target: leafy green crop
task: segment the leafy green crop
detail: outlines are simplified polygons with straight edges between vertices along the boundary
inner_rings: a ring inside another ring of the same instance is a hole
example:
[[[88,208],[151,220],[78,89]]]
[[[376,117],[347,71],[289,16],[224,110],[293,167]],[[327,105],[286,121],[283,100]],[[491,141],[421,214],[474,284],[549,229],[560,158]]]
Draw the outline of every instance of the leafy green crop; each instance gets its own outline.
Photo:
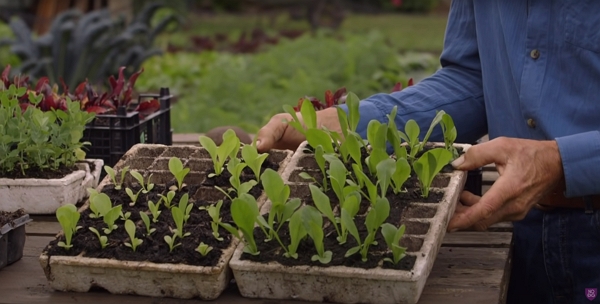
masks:
[[[122,169],[121,170],[120,175],[121,177],[119,181],[116,180],[116,174],[117,174],[115,170],[109,166],[104,165],[104,169],[105,171],[110,178],[114,186],[114,190],[118,190],[122,189],[122,185],[124,181],[126,173],[128,172],[129,168],[129,166],[127,166]]]
[[[108,242],[108,239],[106,235],[101,235],[99,231],[95,228],[93,227],[89,227],[89,230],[93,232],[97,237],[100,243],[101,248],[103,249],[107,246]]]
[[[207,255],[211,250],[212,252],[213,247],[208,245],[203,242],[201,242],[195,250],[196,251],[202,255],[203,257]]]
[[[243,251],[254,256],[259,254],[253,233],[254,225],[259,215],[260,215],[257,203],[255,198],[248,194],[244,194],[239,197],[233,199],[231,206],[231,214],[235,224],[238,228],[236,229],[226,223],[222,223],[220,225],[230,232],[233,236],[238,237],[241,231],[246,245]]]
[[[436,148],[425,152],[413,165],[413,168],[419,179],[421,188],[422,196],[424,197],[428,197],[431,183],[435,177],[443,168],[446,165],[451,161],[453,156],[451,152],[442,148]]]
[[[312,256],[311,259],[313,261],[318,261],[323,264],[327,264],[331,261],[332,255],[332,251],[325,251],[324,244],[323,220],[320,212],[315,208],[311,206],[304,206],[301,213],[302,223],[307,233],[313,241],[317,254]]]
[[[57,245],[66,249],[67,250],[73,247],[71,243],[73,234],[81,227],[76,226],[80,217],[80,213],[78,212],[76,207],[72,204],[67,204],[58,208],[56,212],[56,216],[62,228],[65,238],[64,242],[60,241]]]
[[[283,180],[277,172],[269,168],[263,173],[262,184],[267,196],[271,202],[271,207],[268,218],[267,224],[266,226],[271,228],[268,234],[268,240],[274,238],[281,227],[292,215],[297,208],[301,205],[301,201],[297,199],[288,200],[290,193],[290,189],[288,185],[285,185]]]
[[[254,174],[257,182],[260,182],[261,174],[261,169],[262,165],[267,158],[269,153],[264,153],[260,154],[258,153],[255,145],[244,145],[241,150],[241,154],[244,161]]]
[[[177,157],[173,157],[169,159],[168,167],[170,171],[174,176],[177,182],[178,188],[176,189],[181,190],[183,185],[183,181],[185,177],[189,172],[191,168],[184,168],[183,165],[182,161],[178,158]]]
[[[136,227],[132,220],[127,220],[124,225],[127,233],[130,239],[130,242],[125,242],[124,245],[131,248],[135,252],[137,247],[143,243],[143,240],[139,239],[135,237],[136,229]]]
[[[384,223],[381,227],[381,232],[389,248],[392,252],[393,259],[387,258],[383,259],[396,265],[404,257],[407,248],[402,247],[401,248],[399,244],[400,240],[404,234],[405,226],[403,225],[398,228],[388,223]]]
[[[209,174],[209,177],[221,175],[225,163],[229,157],[236,158],[237,153],[240,147],[240,140],[232,129],[228,129],[227,131],[223,133],[222,138],[223,140],[220,146],[217,146],[213,140],[209,137],[202,135],[199,138],[200,143],[203,148],[205,148],[210,155],[213,162],[214,168],[214,173]]]

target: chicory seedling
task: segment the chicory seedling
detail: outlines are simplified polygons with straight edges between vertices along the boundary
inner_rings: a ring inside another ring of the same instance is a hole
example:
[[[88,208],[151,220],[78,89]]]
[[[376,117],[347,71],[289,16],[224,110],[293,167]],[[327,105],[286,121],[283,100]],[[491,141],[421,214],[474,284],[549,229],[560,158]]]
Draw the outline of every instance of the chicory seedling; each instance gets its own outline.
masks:
[[[141,211],[140,210],[139,214],[146,228],[146,235],[150,235],[157,230],[155,229],[157,228],[151,228],[150,218],[149,217],[145,212]]]
[[[342,221],[344,221],[350,232],[356,240],[359,245],[350,249],[346,253],[346,257],[350,256],[360,251],[361,258],[363,262],[367,261],[368,252],[369,246],[378,244],[375,240],[376,233],[379,228],[385,221],[389,215],[390,208],[389,201],[385,198],[378,198],[376,203],[372,205],[365,219],[365,225],[367,229],[367,235],[365,238],[364,242],[361,243],[359,235],[353,220],[347,212],[343,209]]]
[[[131,215],[131,212],[127,212],[123,213],[122,210],[119,217],[122,221],[125,221],[129,219]]]
[[[284,111],[292,116],[292,121],[286,121],[289,125],[296,129],[297,131],[306,136],[306,130],[313,129],[317,129],[317,120],[316,111],[313,104],[310,102],[303,102],[301,106],[300,112],[303,119],[304,127],[298,118],[298,117],[294,108],[288,105],[283,106]]]
[[[297,259],[298,257],[297,251],[300,241],[308,234],[302,222],[302,218],[303,208],[300,208],[292,214],[289,222],[290,240],[290,245],[289,245],[286,253],[283,255],[288,258],[292,258]]]
[[[402,187],[406,181],[410,176],[411,168],[408,162],[405,158],[398,158],[395,163],[395,170],[391,178],[392,185],[394,193],[397,194],[403,191]]]
[[[309,185],[312,198],[315,205],[318,210],[329,219],[330,222],[334,227],[338,236],[338,240],[341,236],[341,233],[331,206],[330,200],[328,196],[322,192],[319,188],[312,184]]]
[[[99,218],[104,216],[112,209],[112,204],[110,198],[107,194],[103,193],[99,193],[91,196],[90,199],[90,208],[91,212],[89,216],[91,218]]]
[[[185,177],[189,172],[191,168],[184,168],[182,162],[179,158],[175,157],[171,157],[169,161],[168,166],[170,171],[174,176],[177,182],[178,188],[178,190],[181,190],[183,185],[183,181]]]
[[[126,187],[125,190],[127,194],[131,201],[129,204],[129,206],[134,206],[136,203],[139,196],[143,190],[144,189],[141,189],[134,193],[132,189],[128,187]]]
[[[176,227],[173,231],[178,238],[183,238],[190,235],[192,233],[188,232],[184,233],[183,230],[185,214],[185,211],[180,208],[179,206],[176,206],[171,208],[172,217],[174,221]]]
[[[190,213],[193,207],[193,204],[189,204],[189,194],[185,193],[180,198],[178,206],[181,211],[183,211],[184,217],[184,225],[190,217]]]
[[[153,223],[157,223],[158,221],[158,219],[162,211],[159,210],[160,208],[161,201],[159,200],[156,204],[152,201],[148,201],[148,206],[152,216],[153,217],[152,220]]]
[[[227,165],[227,169],[231,175],[229,179],[230,183],[232,187],[236,192],[238,197],[242,194],[248,193],[258,182],[255,180],[250,180],[246,182],[242,183],[240,179],[243,169],[248,165],[242,162],[236,158],[231,158]]]
[[[107,246],[108,242],[108,240],[107,236],[103,235],[101,235],[99,231],[95,228],[93,227],[89,227],[89,230],[93,232],[97,237],[100,243],[101,248],[103,249]]]
[[[248,194],[244,194],[239,197],[233,199],[231,206],[231,214],[234,222],[238,228],[237,230],[232,226],[226,223],[221,223],[221,226],[230,232],[234,236],[239,238],[239,233],[242,233],[245,243],[244,252],[253,255],[257,255],[259,254],[253,233],[254,225],[259,215],[260,215],[257,203],[255,198]]]
[[[204,258],[211,250],[212,252],[213,247],[208,245],[203,242],[201,242],[195,250],[195,251],[199,252]]]
[[[290,187],[284,184],[284,182],[280,175],[275,171],[271,169],[266,169],[262,175],[262,184],[267,196],[271,202],[271,209],[270,209],[267,223],[270,228],[268,235],[267,240],[271,240],[277,234],[283,223],[287,221],[292,215],[296,209],[300,206],[301,202],[299,199],[288,200],[290,193]]]
[[[129,166],[124,167],[120,172],[121,178],[118,182],[116,179],[116,171],[112,168],[109,166],[105,166],[103,167],[105,171],[109,176],[113,183],[114,187],[114,189],[119,190],[122,188],[122,185],[124,181],[125,176],[129,169]]]
[[[373,204],[375,203],[378,196],[377,191],[377,184],[374,184],[369,178],[362,170],[360,166],[356,164],[352,164],[353,171],[356,178],[358,182],[358,188],[360,189],[360,193],[366,198]],[[368,189],[366,193],[362,190],[364,188]]]
[[[177,237],[176,231],[175,234],[173,236],[165,235],[163,239],[168,244],[169,248],[169,252],[172,252],[174,248],[181,245],[181,243],[176,243]]]
[[[212,234],[218,241],[222,241],[224,240],[220,235],[218,229],[222,219],[220,216],[220,210],[222,206],[223,202],[223,200],[219,200],[216,204],[212,204],[208,207],[199,207],[200,210],[206,210],[211,218],[211,224]]]
[[[171,209],[172,205],[172,201],[176,194],[176,192],[172,190],[168,192],[166,196],[161,194],[160,193],[161,201],[165,203],[164,204],[166,208]]]
[[[453,156],[451,152],[442,148],[436,148],[425,152],[413,165],[413,168],[419,180],[423,197],[428,197],[431,183],[435,177],[443,168],[447,164],[451,161]]]
[[[138,172],[134,170],[131,170],[130,173],[138,182],[140,185],[142,193],[146,194],[151,191],[154,187],[154,185],[151,181],[152,174],[148,177],[148,181],[146,183],[144,180],[143,175]]]
[[[325,251],[324,244],[323,220],[320,212],[315,208],[311,206],[304,206],[301,213],[302,221],[304,228],[313,241],[317,254],[312,256],[311,259],[313,261],[318,261],[323,264],[327,264],[331,261],[332,255],[332,251]]]
[[[117,219],[118,220],[122,211],[122,205],[118,205],[113,207],[102,217],[104,222],[107,226],[108,227],[103,229],[104,233],[108,235],[109,234],[115,229],[118,227],[115,223]]]
[[[57,245],[67,250],[73,247],[71,243],[73,234],[81,227],[76,226],[80,217],[80,213],[78,212],[76,207],[72,204],[67,204],[58,208],[56,212],[56,216],[62,228],[65,238],[65,242],[60,241]]]
[[[380,162],[376,167],[378,184],[380,189],[380,197],[386,197],[387,192],[389,185],[390,187],[392,177],[396,170],[396,162],[392,159],[388,157],[388,158]]]
[[[393,225],[389,223],[385,223],[381,225],[381,232],[388,247],[392,252],[392,259],[386,257],[384,260],[392,263],[395,265],[405,256],[406,248],[399,245],[400,240],[404,234],[405,230],[405,225],[401,225],[398,229]]]
[[[131,248],[135,252],[137,247],[143,243],[143,240],[139,239],[135,237],[136,229],[135,225],[132,220],[127,220],[125,223],[125,229],[130,239],[130,242],[125,242],[124,245]]]
[[[266,153],[259,154],[256,148],[256,146],[252,145],[244,145],[241,150],[241,154],[244,161],[254,174],[257,182],[260,182],[261,174],[261,169],[262,165],[268,156],[268,154]]]
[[[199,137],[200,144],[205,148],[210,155],[213,162],[214,169],[214,173],[209,174],[208,178],[209,177],[217,176],[221,174],[223,170],[226,161],[228,157],[235,158],[240,147],[240,140],[232,129],[228,129],[227,131],[223,133],[222,138],[223,140],[221,145],[217,147],[215,143],[210,137],[204,136]]]
[[[457,136],[457,131],[452,118],[448,113],[444,113],[441,120],[440,125],[442,129],[445,146],[446,150],[450,151],[453,155],[453,160],[459,156],[457,149],[453,146]]]
[[[394,155],[398,158],[407,158],[407,152],[406,147],[401,145],[402,140],[399,134],[397,126],[395,122],[395,119],[397,115],[397,106],[394,106],[391,113],[387,115],[388,119],[387,138],[388,141],[391,145],[394,151]]]

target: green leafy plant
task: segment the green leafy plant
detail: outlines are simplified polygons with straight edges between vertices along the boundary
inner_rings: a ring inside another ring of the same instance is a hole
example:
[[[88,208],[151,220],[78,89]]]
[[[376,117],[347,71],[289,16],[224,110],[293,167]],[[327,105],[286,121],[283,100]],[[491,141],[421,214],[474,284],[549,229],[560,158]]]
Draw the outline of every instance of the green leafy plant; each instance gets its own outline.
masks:
[[[90,218],[99,218],[104,216],[110,211],[112,207],[112,203],[109,196],[104,193],[98,193],[90,196],[90,209],[92,213],[89,214]]]
[[[399,136],[408,143],[410,150],[408,156],[408,161],[412,164],[416,158],[417,154],[422,151],[427,143],[432,132],[435,126],[441,122],[445,111],[438,111],[435,116],[431,123],[429,128],[421,142],[419,138],[420,132],[420,128],[416,121],[411,119],[406,122],[405,127],[404,134],[402,131],[398,131]]]
[[[86,14],[74,9],[60,13],[53,21],[48,32],[36,39],[32,32],[23,20],[19,18],[13,18],[10,22],[10,26],[15,34],[15,39],[8,42],[11,51],[17,55],[21,61],[19,72],[30,74],[37,79],[47,75],[54,84],[62,78],[69,87],[73,87],[78,83],[86,79],[95,84],[100,82],[121,66],[128,66],[131,71],[137,71],[145,60],[162,52],[158,49],[153,47],[154,41],[158,34],[164,31],[174,23],[178,23],[179,18],[174,14],[167,15],[154,27],[151,22],[161,5],[157,3],[150,3],[136,15],[128,25],[123,18],[113,19],[108,9],[96,10]]]
[[[184,168],[182,162],[179,158],[175,157],[171,157],[169,161],[168,166],[170,171],[174,176],[177,182],[177,190],[181,190],[183,185],[183,181],[185,177],[189,172],[191,168]]]
[[[56,212],[56,216],[62,228],[65,237],[65,241],[58,242],[58,246],[64,248],[66,251],[74,246],[71,243],[73,234],[81,227],[77,226],[80,216],[80,214],[75,206],[71,204],[67,204],[58,208]]]
[[[307,233],[313,241],[317,254],[313,255],[311,258],[312,261],[318,261],[323,264],[327,264],[331,261],[332,255],[332,251],[325,251],[324,244],[323,220],[320,212],[315,208],[311,206],[304,206],[301,210],[302,223]]]
[[[286,252],[284,254],[285,257],[297,259],[298,257],[297,250],[301,240],[304,239],[307,234],[307,232],[303,225],[302,218],[303,212],[301,208],[293,213],[289,221],[290,240],[290,244],[287,248]]]
[[[440,125],[442,129],[445,146],[446,150],[450,151],[452,154],[454,159],[458,157],[458,152],[454,145],[457,135],[457,131],[452,118],[448,113],[444,113],[441,120]]]
[[[143,240],[139,239],[135,237],[136,229],[136,227],[132,220],[127,220],[125,223],[125,229],[130,239],[130,242],[125,242],[124,245],[131,248],[135,252],[137,247],[143,243]]]
[[[359,234],[355,224],[349,213],[342,209],[342,219],[351,234],[359,245],[352,248],[346,252],[346,256],[350,256],[360,251],[361,258],[364,263],[368,260],[368,250],[370,246],[376,244],[375,238],[377,230],[382,225],[389,215],[390,206],[387,198],[378,198],[376,202],[369,211],[365,219],[365,224],[367,232],[364,242],[361,242]]]
[[[243,169],[248,165],[242,162],[236,158],[231,158],[227,165],[227,169],[231,176],[229,180],[232,187],[236,192],[238,197],[243,194],[247,193],[257,184],[257,180],[250,180],[242,183],[240,179]]]
[[[184,219],[183,217],[184,224],[187,223],[188,219],[190,218],[190,214],[193,207],[193,204],[189,204],[189,195],[188,193],[184,193],[180,198],[179,202],[178,207],[183,213]]]
[[[206,207],[199,207],[200,210],[206,210],[211,218],[211,224],[212,234],[218,241],[222,241],[224,240],[220,235],[219,230],[219,226],[222,222],[221,221],[222,219],[220,215],[220,211],[223,204],[223,200],[219,200],[216,204],[211,204],[210,206]]]
[[[192,233],[188,232],[184,233],[183,229],[185,216],[185,211],[179,208],[181,207],[177,206],[176,206],[171,208],[172,217],[174,221],[176,227],[173,231],[174,235],[180,238],[183,238],[190,235]]]
[[[339,240],[341,237],[341,232],[332,209],[329,197],[324,193],[320,189],[314,185],[310,184],[309,187],[313,201],[316,207],[329,221],[333,225],[335,229]],[[318,255],[321,256],[321,254]]]
[[[392,259],[388,258],[384,258],[384,260],[394,264],[395,265],[405,256],[406,248],[400,246],[399,244],[400,240],[404,234],[406,226],[402,225],[397,229],[394,225],[387,223],[381,224],[381,232],[388,247],[392,253]]]
[[[156,203],[150,200],[148,203],[149,210],[151,213],[152,217],[152,221],[153,223],[157,223],[159,217],[162,212],[160,209],[161,200],[160,202],[160,200]]]
[[[271,202],[271,207],[266,225],[263,225],[271,228],[268,233],[267,240],[270,240],[277,236],[277,233],[285,221],[286,222],[291,217],[294,212],[301,204],[301,200],[296,198],[288,201],[290,194],[290,189],[288,185],[285,185],[283,180],[277,172],[269,168],[265,170],[262,176],[262,183],[264,191]]]
[[[161,200],[168,209],[171,209],[172,205],[172,201],[174,198],[176,194],[176,192],[172,190],[171,189],[168,193],[167,191],[167,195],[164,195],[160,194]]]
[[[256,182],[260,182],[261,174],[261,169],[262,165],[267,158],[269,153],[265,153],[259,154],[257,151],[256,146],[252,145],[244,145],[241,150],[242,159],[247,166],[251,169],[254,174],[256,178]]]
[[[103,249],[107,246],[108,242],[108,240],[107,236],[103,235],[101,235],[99,231],[95,228],[93,227],[89,227],[89,230],[93,232],[97,237],[100,243],[101,248]]]
[[[112,207],[107,213],[102,216],[104,222],[107,226],[108,227],[103,229],[104,233],[108,235],[109,234],[115,229],[119,228],[118,227],[115,223],[119,218],[122,210],[122,206],[121,205],[117,205],[117,206]]]
[[[220,223],[220,225],[230,232],[234,236],[239,238],[240,233],[242,234],[245,243],[244,252],[253,255],[257,255],[259,254],[253,233],[254,225],[260,214],[256,200],[254,197],[248,194],[244,194],[239,197],[233,199],[231,206],[231,213],[233,220],[237,227],[237,229],[226,223]]]
[[[422,196],[424,197],[428,197],[431,183],[435,177],[443,168],[446,165],[451,161],[453,156],[451,152],[442,148],[436,148],[425,152],[413,165],[413,168],[419,179],[421,188]]]
[[[126,187],[125,190],[130,200],[129,206],[133,206],[135,205],[140,194],[142,193],[143,189],[141,189],[134,193],[132,189],[128,187]]]
[[[142,193],[146,194],[151,191],[154,187],[154,185],[151,181],[152,174],[149,176],[147,181],[145,184],[143,176],[138,172],[134,170],[133,169],[130,173],[138,182],[141,188]]]
[[[213,247],[208,245],[203,242],[201,242],[195,250],[195,251],[199,252],[204,258],[211,250],[212,252]]]
[[[123,221],[125,221],[129,219],[131,215],[131,211],[130,213],[129,211],[124,213],[125,212],[121,211],[120,214],[119,218]]]
[[[169,248],[169,252],[172,252],[174,248],[181,245],[181,243],[177,243],[177,237],[178,239],[177,232],[174,232],[173,236],[165,235],[163,239],[168,244]]]
[[[240,142],[234,131],[232,129],[228,129],[227,131],[223,133],[222,138],[223,139],[221,145],[217,147],[214,141],[209,137],[201,135],[199,138],[200,143],[203,148],[205,148],[211,157],[213,163],[214,169],[214,173],[209,174],[209,177],[221,175],[225,163],[229,157],[235,158],[240,147]]]
[[[109,166],[105,166],[103,167],[105,171],[110,178],[114,186],[114,189],[118,190],[122,189],[122,185],[124,181],[126,173],[129,171],[129,166],[127,166],[121,169],[120,174],[121,177],[119,181],[116,180],[116,171],[112,168]]]
[[[146,235],[150,235],[156,231],[156,228],[151,228],[151,224],[149,216],[144,212],[140,210],[139,214],[146,228]]]
[[[410,165],[405,158],[398,158],[395,162],[395,169],[391,177],[392,188],[395,194],[397,194],[403,191],[402,188],[407,179],[410,177],[411,169]]]

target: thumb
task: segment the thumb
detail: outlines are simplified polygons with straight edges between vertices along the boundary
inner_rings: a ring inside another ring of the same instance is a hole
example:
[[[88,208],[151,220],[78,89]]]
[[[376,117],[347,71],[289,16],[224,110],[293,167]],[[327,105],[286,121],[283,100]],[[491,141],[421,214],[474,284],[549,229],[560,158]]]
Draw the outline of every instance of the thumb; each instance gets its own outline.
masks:
[[[491,163],[500,162],[504,154],[502,147],[496,139],[483,143],[471,146],[465,153],[451,163],[454,168],[460,170],[473,170]]]
[[[259,152],[266,152],[277,147],[278,142],[282,139],[284,133],[288,125],[285,121],[287,120],[291,120],[291,118],[284,114],[277,114],[272,117],[268,123],[259,130],[256,136],[256,147]]]

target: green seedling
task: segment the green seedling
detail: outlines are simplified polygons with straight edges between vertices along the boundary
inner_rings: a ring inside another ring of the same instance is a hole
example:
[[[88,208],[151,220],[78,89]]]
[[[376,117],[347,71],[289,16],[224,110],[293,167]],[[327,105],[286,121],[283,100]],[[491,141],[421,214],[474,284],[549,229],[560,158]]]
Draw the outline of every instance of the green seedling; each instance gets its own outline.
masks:
[[[220,225],[222,219],[220,216],[220,210],[222,206],[223,202],[223,200],[219,200],[216,204],[212,204],[208,207],[199,207],[200,210],[206,210],[211,218],[211,223],[212,235],[219,241],[223,241],[224,239],[220,236],[219,231],[219,223]]]
[[[403,186],[406,181],[410,176],[411,170],[409,162],[404,158],[398,158],[395,163],[395,170],[391,178],[392,187],[395,194],[397,194],[403,191]]]
[[[313,105],[309,100],[305,99],[302,103],[300,110],[303,120],[304,126],[299,120],[295,110],[291,106],[287,105],[283,106],[284,111],[292,116],[292,121],[285,121],[292,127],[302,134],[306,136],[306,131],[312,129],[317,129],[317,118],[316,111]]]
[[[327,217],[330,222],[334,227],[338,236],[338,240],[341,236],[341,232],[332,209],[329,197],[325,194],[317,187],[311,184],[309,186],[312,198],[314,203],[316,207],[321,213]],[[307,230],[309,229],[305,227]]]
[[[56,212],[56,216],[62,228],[65,237],[65,241],[59,241],[57,245],[67,250],[73,247],[71,243],[72,237],[76,231],[80,228],[77,224],[80,218],[80,214],[77,209],[73,204],[68,204],[62,206],[58,208]]]
[[[232,158],[236,158],[237,153],[240,147],[240,140],[232,129],[228,129],[227,131],[223,133],[222,138],[223,140],[221,145],[217,147],[215,143],[210,137],[204,136],[200,136],[199,139],[201,146],[205,148],[210,155],[213,162],[214,169],[214,173],[209,174],[208,178],[209,177],[217,176],[221,174],[223,170],[225,162],[227,161],[228,157]]]
[[[104,228],[103,231],[106,235],[110,234],[113,230],[118,228],[116,224],[115,225],[116,220],[120,217],[122,209],[122,205],[118,205],[114,207],[113,207],[102,217],[104,222],[107,226],[107,228]]]
[[[168,192],[166,196],[161,194],[160,193],[161,201],[165,203],[164,204],[166,208],[171,209],[172,205],[172,201],[176,194],[176,192],[172,190]]]
[[[101,235],[99,231],[95,228],[93,227],[89,227],[89,230],[93,232],[97,237],[100,243],[101,248],[103,249],[107,246],[108,242],[108,240],[107,236],[103,235]]]
[[[301,240],[304,239],[307,234],[307,232],[302,222],[302,214],[303,212],[301,207],[291,215],[289,222],[290,240],[290,244],[287,249],[288,250],[284,253],[284,257],[297,259],[298,257],[297,250]]]
[[[125,212],[125,213],[121,211],[119,217],[120,220],[125,221],[129,219],[131,215],[131,212]]]
[[[103,168],[112,181],[114,186],[114,189],[118,190],[122,189],[122,185],[124,181],[125,176],[129,169],[129,166],[124,167],[120,172],[121,178],[118,182],[116,179],[116,171],[112,168],[109,166],[104,166]]]
[[[301,210],[302,223],[307,233],[313,241],[317,254],[313,255],[311,258],[312,261],[318,261],[323,264],[327,264],[331,261],[332,255],[332,251],[325,251],[324,244],[323,220],[320,212],[315,208],[311,206],[304,206]]]
[[[206,244],[202,242],[201,242],[197,248],[194,250],[198,252],[204,257],[213,249],[213,247]]]
[[[136,229],[136,227],[132,220],[127,220],[125,223],[125,229],[130,239],[130,242],[125,242],[124,245],[131,248],[135,252],[137,247],[143,243],[143,240],[139,239],[135,237]]]
[[[150,235],[157,230],[155,229],[157,228],[151,228],[151,224],[149,216],[144,212],[140,210],[139,214],[146,228],[146,235]]]
[[[134,170],[131,170],[130,173],[138,182],[141,188],[142,193],[146,194],[151,191],[154,187],[154,185],[151,181],[152,173],[148,178],[148,180],[149,181],[145,182],[143,176],[138,172]]]
[[[358,182],[358,189],[360,189],[360,193],[366,198],[373,204],[375,203],[378,196],[377,189],[377,184],[374,184],[369,178],[362,170],[361,166],[356,164],[352,164],[353,171],[356,178]],[[362,190],[364,188],[368,189],[366,193]],[[348,182],[352,184],[351,180]]]
[[[252,255],[257,255],[259,254],[253,233],[254,226],[257,220],[260,215],[257,203],[255,198],[248,194],[244,194],[239,197],[233,199],[231,206],[231,214],[234,222],[238,228],[236,229],[232,226],[226,223],[219,224],[234,236],[239,238],[240,232],[243,236],[245,246],[243,250],[245,252]]]
[[[107,194],[103,193],[98,193],[90,196],[90,208],[91,212],[89,216],[91,218],[98,218],[102,217],[111,210],[112,204],[110,198]]]
[[[169,161],[168,166],[170,171],[174,176],[177,182],[178,188],[176,188],[180,191],[182,189],[183,185],[183,181],[185,177],[189,172],[191,168],[184,168],[182,162],[179,158],[175,157],[171,157]]]
[[[256,146],[252,145],[244,145],[241,150],[241,153],[243,160],[252,171],[256,178],[256,183],[260,182],[261,174],[261,168],[264,162],[267,158],[269,154],[265,153],[259,154],[256,148]]]
[[[453,156],[451,152],[442,148],[436,148],[425,152],[413,165],[413,168],[419,180],[423,197],[428,197],[431,183],[435,177],[443,168],[446,165],[451,161]]]
[[[457,137],[457,131],[452,118],[448,113],[444,113],[441,120],[440,125],[442,129],[445,146],[446,150],[450,151],[452,154],[454,159],[458,157],[458,150],[454,147],[454,143]]]
[[[377,174],[376,174],[380,191],[380,197],[386,197],[387,191],[392,182],[392,177],[396,170],[396,162],[389,157],[379,163],[376,167]]]
[[[126,186],[125,190],[130,200],[129,206],[135,206],[135,205],[140,194],[142,193],[143,189],[141,189],[134,193],[134,192],[131,188],[127,187]]]
[[[172,252],[174,248],[181,245],[181,243],[177,243],[176,241],[178,236],[177,236],[176,232],[173,236],[165,235],[164,237],[164,241],[168,244],[170,253]]]
[[[232,187],[236,192],[238,197],[242,194],[248,193],[257,183],[257,180],[252,180],[242,183],[240,179],[243,169],[248,165],[235,158],[231,158],[227,165],[227,169],[231,175],[229,179],[230,183]]]
[[[399,245],[400,240],[404,234],[405,230],[404,224],[397,228],[393,225],[388,223],[384,223],[381,227],[381,233],[383,236],[385,241],[392,253],[392,259],[386,258],[383,260],[397,265],[400,260],[405,256],[406,248]]]
[[[397,126],[395,122],[395,119],[397,115],[397,106],[394,106],[391,113],[387,115],[388,119],[387,138],[388,142],[392,145],[394,151],[394,155],[398,158],[407,158],[407,152],[406,147],[402,145],[402,139],[399,134]]]
[[[183,238],[190,235],[192,233],[188,232],[184,233],[183,230],[185,214],[185,211],[180,208],[179,206],[176,206],[171,208],[172,217],[174,221],[176,227],[173,231],[176,236],[180,238]]]
[[[368,251],[370,246],[378,244],[375,240],[376,233],[379,228],[385,221],[389,215],[390,206],[389,201],[385,198],[378,198],[376,203],[370,209],[365,219],[365,225],[367,229],[367,235],[362,243],[355,224],[349,213],[342,209],[342,221],[344,221],[350,233],[356,240],[359,245],[352,248],[346,252],[346,257],[350,256],[360,251],[361,258],[363,262],[366,262],[368,258]]]
[[[162,211],[159,210],[160,208],[161,201],[159,201],[155,204],[154,202],[150,201],[148,201],[148,206],[152,216],[152,221],[153,223],[157,223],[158,221],[158,219]]]
[[[262,184],[267,196],[271,202],[271,207],[266,226],[271,228],[268,233],[267,241],[273,239],[277,234],[283,223],[287,221],[292,215],[296,209],[300,206],[301,202],[299,199],[288,200],[290,193],[290,189],[288,185],[285,185],[283,180],[277,172],[271,169],[266,169],[262,176]]]

